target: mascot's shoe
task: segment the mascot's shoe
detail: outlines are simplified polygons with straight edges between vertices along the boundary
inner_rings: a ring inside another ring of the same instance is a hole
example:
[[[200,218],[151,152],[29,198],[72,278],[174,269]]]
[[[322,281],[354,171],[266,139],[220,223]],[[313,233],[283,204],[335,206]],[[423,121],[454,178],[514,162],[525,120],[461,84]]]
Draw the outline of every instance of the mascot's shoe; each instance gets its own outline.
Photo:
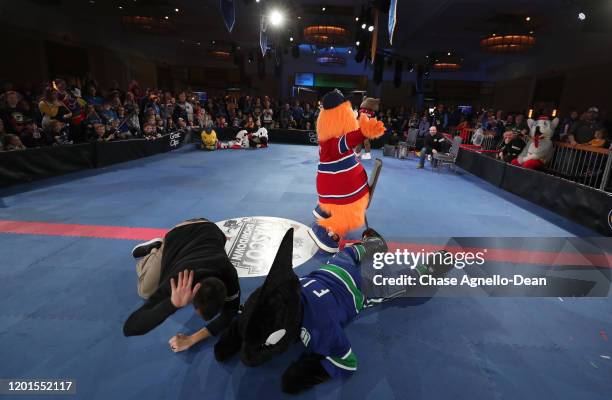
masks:
[[[372,159],[371,154],[370,152],[365,152],[361,158],[363,159],[361,160],[370,160]]]
[[[160,238],[155,238],[145,242],[139,244],[133,248],[132,253],[133,258],[140,258],[145,256],[149,254],[154,248],[159,249],[162,245],[164,241]]]
[[[321,205],[317,205],[317,206],[312,212],[315,218],[318,219],[325,219],[330,217],[330,214],[324,211],[320,206]]]
[[[309,234],[314,241],[320,249],[325,251],[329,253],[337,253],[339,250],[339,239],[338,235],[327,231],[327,230],[319,225],[315,222],[308,231]]]

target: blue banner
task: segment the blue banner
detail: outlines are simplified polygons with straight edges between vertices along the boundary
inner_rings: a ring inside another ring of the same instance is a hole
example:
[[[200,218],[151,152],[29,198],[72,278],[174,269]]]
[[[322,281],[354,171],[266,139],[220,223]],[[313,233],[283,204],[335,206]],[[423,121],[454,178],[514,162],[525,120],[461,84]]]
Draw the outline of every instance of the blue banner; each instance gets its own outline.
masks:
[[[220,0],[220,7],[223,19],[228,30],[231,34],[235,23],[235,5],[234,0]]]
[[[268,39],[266,31],[267,28],[266,21],[264,16],[261,17],[260,30],[260,46],[262,53],[262,57],[265,57],[268,45]]]
[[[389,15],[388,24],[389,38],[390,44],[392,44],[393,36],[396,24],[396,16],[397,0],[391,0],[389,8]]]

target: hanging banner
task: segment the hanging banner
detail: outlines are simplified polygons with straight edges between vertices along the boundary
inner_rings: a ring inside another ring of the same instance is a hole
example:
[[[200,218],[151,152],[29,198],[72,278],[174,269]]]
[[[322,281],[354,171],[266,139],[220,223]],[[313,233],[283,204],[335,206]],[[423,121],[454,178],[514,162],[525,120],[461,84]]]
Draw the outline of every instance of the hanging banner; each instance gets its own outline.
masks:
[[[262,57],[264,57],[266,53],[268,45],[268,39],[266,31],[267,28],[265,18],[262,14],[260,26],[260,46],[262,54]]]
[[[235,5],[234,0],[220,0],[220,7],[223,19],[228,30],[231,34],[235,23]]]
[[[374,64],[376,56],[377,44],[379,25],[379,10],[375,8],[374,15],[374,29],[372,33],[371,50],[371,64]]]
[[[389,12],[388,27],[389,37],[389,41],[392,46],[392,44],[393,36],[395,28],[396,22],[396,16],[397,0],[392,0],[390,1]]]

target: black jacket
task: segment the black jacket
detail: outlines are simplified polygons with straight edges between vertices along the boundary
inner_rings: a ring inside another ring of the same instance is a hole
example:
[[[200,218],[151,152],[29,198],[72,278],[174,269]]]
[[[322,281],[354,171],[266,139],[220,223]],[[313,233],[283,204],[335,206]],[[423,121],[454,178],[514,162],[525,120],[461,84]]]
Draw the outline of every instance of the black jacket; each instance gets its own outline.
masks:
[[[501,150],[504,162],[510,162],[518,156],[521,152],[525,146],[525,142],[519,138],[515,138],[507,143],[502,143]]]
[[[208,222],[184,225],[173,229],[165,235],[162,259],[162,268],[159,287],[143,306],[131,314],[125,323],[123,328],[125,336],[141,335],[149,332],[177,310],[171,302],[171,292],[170,279],[177,276],[179,272],[186,269],[195,271],[194,284],[207,277],[215,277],[223,281],[227,290],[227,297],[221,313],[207,327],[210,333],[215,336],[227,327],[238,311],[240,303],[240,292],[238,276],[235,268],[230,261],[224,249],[226,238],[222,231],[213,223]]]
[[[424,146],[426,149],[427,153],[431,153],[433,148],[438,152],[443,152],[448,148],[446,138],[442,134],[438,132],[433,137],[431,134],[427,133],[424,138]]]

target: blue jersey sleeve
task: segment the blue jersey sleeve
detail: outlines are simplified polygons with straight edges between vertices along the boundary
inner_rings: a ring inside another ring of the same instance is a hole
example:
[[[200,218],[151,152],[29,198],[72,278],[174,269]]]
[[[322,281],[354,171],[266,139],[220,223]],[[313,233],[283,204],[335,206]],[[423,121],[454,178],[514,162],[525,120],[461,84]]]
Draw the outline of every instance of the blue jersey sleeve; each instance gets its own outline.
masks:
[[[337,324],[332,335],[330,331],[329,354],[320,354],[325,357],[321,362],[325,369],[332,378],[349,375],[357,369],[357,359],[341,326]]]

